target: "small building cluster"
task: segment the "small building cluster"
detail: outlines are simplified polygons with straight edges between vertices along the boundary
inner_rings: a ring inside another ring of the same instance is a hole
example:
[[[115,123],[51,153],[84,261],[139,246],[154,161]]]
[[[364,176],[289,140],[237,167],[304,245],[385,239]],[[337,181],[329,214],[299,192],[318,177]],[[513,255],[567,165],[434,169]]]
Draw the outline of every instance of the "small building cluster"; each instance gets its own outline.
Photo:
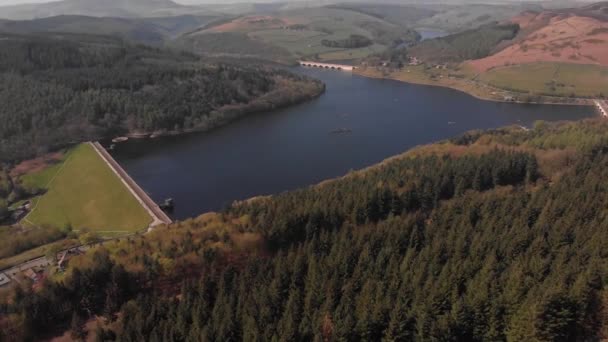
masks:
[[[26,201],[21,205],[10,212],[10,217],[12,221],[17,222],[27,215],[31,208],[31,203],[30,201]]]
[[[418,59],[418,58],[414,56],[410,56],[409,58],[408,56],[408,65],[413,66],[421,65],[422,61]]]
[[[63,271],[69,259],[77,255],[83,254],[87,247],[83,246],[68,249],[57,253],[54,259],[50,259],[47,257],[41,257],[33,259],[19,265],[0,271],[0,288],[10,286],[14,284],[21,284],[25,281],[30,281],[35,286],[41,283],[47,276],[49,271],[53,265],[56,265],[58,271]],[[54,260],[58,260],[57,264]]]
[[[594,101],[596,106],[603,117],[608,117],[608,105],[607,101],[598,99]]]

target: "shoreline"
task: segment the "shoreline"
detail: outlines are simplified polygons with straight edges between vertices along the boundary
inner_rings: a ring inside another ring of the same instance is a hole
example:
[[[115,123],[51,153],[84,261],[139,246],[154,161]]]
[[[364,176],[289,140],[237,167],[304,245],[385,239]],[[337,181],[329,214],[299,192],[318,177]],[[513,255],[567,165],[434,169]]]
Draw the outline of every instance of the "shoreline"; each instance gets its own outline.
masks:
[[[448,84],[437,81],[427,80],[418,80],[401,78],[393,73],[388,74],[386,76],[372,70],[371,72],[366,68],[358,68],[353,70],[353,74],[364,77],[376,79],[383,79],[392,80],[405,83],[438,87],[447,88],[461,92],[478,99],[500,103],[515,103],[519,104],[548,105],[581,106],[593,106],[593,100],[585,98],[575,98],[575,103],[563,102],[571,98],[564,97],[550,97],[538,95],[544,101],[524,101],[516,100],[510,101],[492,97],[469,91],[462,86],[457,84]],[[487,87],[493,89],[498,92],[513,94],[513,96],[524,95],[520,93],[510,92],[506,90],[498,88],[495,88],[489,85],[484,85]],[[559,99],[552,102],[551,98]]]
[[[131,139],[151,139],[172,136],[176,136],[195,133],[203,133],[229,124],[246,116],[264,112],[277,110],[301,104],[318,98],[326,92],[326,86],[323,82],[314,92],[301,96],[292,96],[276,102],[272,102],[272,97],[281,93],[281,90],[276,90],[261,97],[247,104],[239,105],[229,105],[219,108],[210,114],[216,113],[225,115],[225,117],[216,122],[191,128],[175,130],[160,130],[149,132],[143,132],[137,131],[127,132],[123,135]],[[112,139],[108,137],[104,139]]]

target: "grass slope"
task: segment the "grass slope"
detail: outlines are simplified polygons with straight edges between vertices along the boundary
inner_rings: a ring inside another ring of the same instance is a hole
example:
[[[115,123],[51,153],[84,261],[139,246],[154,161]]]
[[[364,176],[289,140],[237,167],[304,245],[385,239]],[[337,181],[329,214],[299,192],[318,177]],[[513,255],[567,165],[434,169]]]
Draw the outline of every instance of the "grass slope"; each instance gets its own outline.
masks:
[[[461,62],[466,60],[482,58],[491,54],[498,44],[505,40],[509,40],[515,37],[519,29],[518,25],[508,24],[497,24],[495,23],[447,36],[423,41],[410,49],[409,53],[424,61],[437,62]]]
[[[174,17],[140,18],[119,18],[105,17],[101,18],[75,15],[62,15],[53,17],[22,21],[0,21],[0,31],[21,34],[34,34],[40,32],[72,33],[92,35],[111,35],[120,37],[128,41],[144,44],[159,46],[177,36],[195,29],[216,19],[214,16],[203,16],[185,15]]]
[[[493,86],[509,90],[543,95],[558,96],[597,97],[601,95],[608,96],[608,67],[593,65],[586,65],[559,63],[533,63],[493,69],[479,76],[480,80]]]
[[[422,19],[416,22],[417,27],[421,27],[439,29],[446,31],[455,32],[476,28],[480,26],[494,22],[501,22],[514,16],[526,9],[527,5],[502,5],[480,4],[473,4],[462,6],[448,6],[440,5],[432,8],[440,12],[433,16]]]
[[[243,50],[242,55],[252,55],[277,61],[276,54],[268,53],[270,47],[293,58],[313,58],[326,61],[338,59],[355,60],[383,50],[402,41],[412,42],[417,39],[417,34],[413,31],[369,14],[341,8],[303,8],[277,12],[270,15],[249,15],[222,22],[209,26],[204,29],[183,36],[177,41],[188,43],[184,46],[194,46],[191,50],[199,53],[220,55],[228,53],[234,55]],[[343,40],[352,35],[366,36],[375,43],[369,47],[361,48],[339,48],[322,45],[322,40]],[[219,42],[220,45],[208,42]]]
[[[96,231],[133,231],[145,228],[151,221],[150,217],[119,179],[106,165],[89,144],[81,144],[68,154],[64,162],[51,180],[47,191],[35,204],[35,208],[26,218],[29,222],[39,225],[46,224],[60,227],[70,224],[76,231],[86,228]]]
[[[61,155],[61,161],[46,166],[42,169],[38,171],[27,173],[20,177],[21,182],[22,181],[23,185],[29,188],[45,189],[49,185],[51,181],[61,168],[63,164],[68,157],[69,153]]]

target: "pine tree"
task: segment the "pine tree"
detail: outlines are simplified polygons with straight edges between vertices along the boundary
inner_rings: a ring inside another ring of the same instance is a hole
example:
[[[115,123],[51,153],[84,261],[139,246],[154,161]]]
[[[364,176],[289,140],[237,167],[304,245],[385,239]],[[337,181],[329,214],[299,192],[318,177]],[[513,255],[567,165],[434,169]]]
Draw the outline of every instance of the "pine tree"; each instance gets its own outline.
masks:
[[[87,333],[85,329],[85,319],[76,312],[74,312],[72,316],[72,318],[70,328],[70,336],[75,340],[80,341],[85,339],[87,335]]]

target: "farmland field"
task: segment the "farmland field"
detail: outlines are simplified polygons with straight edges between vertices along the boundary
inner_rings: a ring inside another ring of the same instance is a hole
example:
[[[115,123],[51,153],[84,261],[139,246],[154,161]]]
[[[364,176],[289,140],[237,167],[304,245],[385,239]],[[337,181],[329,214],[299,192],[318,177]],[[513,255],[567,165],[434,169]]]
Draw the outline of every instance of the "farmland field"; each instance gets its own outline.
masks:
[[[361,48],[353,49],[347,49],[329,52],[324,53],[319,55],[319,60],[324,61],[337,61],[356,60],[364,58],[372,54],[379,53],[383,51],[385,47],[379,44],[375,44],[370,46]]]
[[[520,13],[524,7],[517,5],[500,5],[478,4],[471,4],[463,6],[446,6],[442,5],[430,7],[440,12],[433,16],[421,19],[415,24],[419,27],[423,27],[444,30],[450,32],[457,32],[478,27],[482,25],[494,22],[501,22],[510,18]]]
[[[69,153],[63,163],[54,166],[55,170],[45,175],[30,175],[29,179],[48,179],[48,174],[54,173],[48,184],[48,191],[38,199],[34,203],[32,212],[25,218],[26,223],[37,225],[47,225],[62,227],[69,225],[75,230],[88,229],[99,232],[134,231],[144,229],[152,221],[148,214],[114,173],[107,166],[89,144],[81,144]]]
[[[295,58],[313,58],[321,60],[356,60],[384,50],[399,41],[415,41],[418,35],[413,31],[373,16],[345,9],[325,8],[309,8],[284,11],[268,16],[251,16],[241,17],[204,30],[185,37],[202,41],[206,35],[229,34],[245,34],[253,41],[287,51]],[[356,48],[340,48],[323,45],[323,40],[333,41],[347,39],[353,35],[363,36],[372,40],[374,44],[366,47]]]
[[[557,63],[531,63],[494,69],[480,75],[479,80],[499,88],[522,92],[538,94],[562,96],[595,97],[608,95],[608,67],[588,65]]]

